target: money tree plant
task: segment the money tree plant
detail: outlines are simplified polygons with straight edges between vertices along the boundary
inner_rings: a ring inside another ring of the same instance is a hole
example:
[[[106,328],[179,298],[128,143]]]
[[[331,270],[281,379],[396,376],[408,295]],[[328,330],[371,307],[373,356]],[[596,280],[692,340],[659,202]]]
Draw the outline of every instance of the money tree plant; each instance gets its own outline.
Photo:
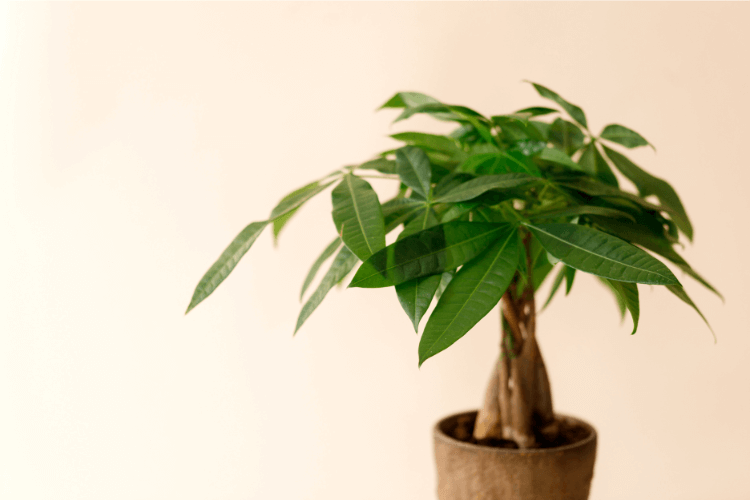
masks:
[[[501,314],[500,353],[473,431],[476,443],[492,444],[494,440],[512,441],[522,449],[554,444],[559,428],[554,416],[547,372],[536,341],[537,290],[549,275],[553,281],[545,307],[564,283],[567,296],[578,272],[593,274],[612,292],[623,318],[628,310],[636,333],[639,319],[639,284],[662,285],[703,317],[676,277],[654,254],[663,258],[720,296],[674,249],[682,236],[692,241],[694,229],[676,192],[667,182],[646,172],[615,148],[651,146],[640,134],[621,125],[609,124],[596,136],[589,129],[584,111],[544,86],[532,84],[538,93],[560,108],[530,107],[508,114],[487,117],[465,106],[445,104],[422,93],[399,92],[381,107],[401,109],[397,122],[418,114],[457,124],[447,136],[408,131],[390,136],[404,145],[381,153],[363,164],[347,166],[284,197],[266,219],[246,226],[199,281],[187,311],[208,297],[229,274],[265,228],[272,225],[274,239],[303,203],[332,186],[332,241],[315,260],[302,285],[302,299],[322,265],[332,257],[328,270],[302,307],[295,329],[295,334],[335,284],[342,282],[361,261],[348,286],[367,288],[394,287],[398,301],[416,330],[433,302],[437,302],[423,328],[418,349],[419,365],[455,343],[499,303]],[[382,203],[366,178],[392,179],[397,185],[396,195]],[[637,194],[620,188],[617,171],[635,186]],[[386,234],[399,230],[396,242],[386,246]]]

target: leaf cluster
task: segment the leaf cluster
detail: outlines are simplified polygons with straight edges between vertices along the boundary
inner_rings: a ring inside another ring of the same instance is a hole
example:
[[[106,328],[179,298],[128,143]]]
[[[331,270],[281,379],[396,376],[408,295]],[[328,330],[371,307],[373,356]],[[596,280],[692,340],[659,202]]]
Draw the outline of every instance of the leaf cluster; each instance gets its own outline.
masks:
[[[296,325],[296,332],[335,284],[342,282],[361,262],[348,286],[368,288],[394,287],[399,301],[416,331],[433,302],[437,302],[425,325],[419,345],[419,364],[455,343],[494,307],[514,282],[535,291],[550,275],[554,276],[546,308],[565,280],[567,296],[579,271],[599,278],[616,300],[622,316],[629,311],[636,333],[640,312],[638,284],[662,285],[703,316],[672,272],[659,258],[665,259],[719,296],[721,295],[674,250],[681,236],[693,241],[693,227],[675,190],[664,180],[647,173],[616,148],[654,147],[637,132],[618,124],[609,124],[596,136],[589,129],[584,111],[548,88],[532,83],[538,94],[558,107],[528,107],[510,114],[487,117],[465,106],[446,104],[422,93],[399,92],[381,107],[401,110],[395,122],[420,114],[456,124],[456,128],[446,136],[409,131],[391,135],[401,146],[384,152],[363,164],[346,167],[289,194],[274,208],[267,220],[250,223],[232,242],[197,285],[187,312],[207,297],[226,278],[268,223],[273,226],[274,239],[304,202],[332,186],[332,218],[338,234],[314,262],[302,286],[301,300],[324,263],[333,259],[321,281],[304,304]],[[399,188],[392,198],[382,202],[367,180],[370,176],[394,180]],[[637,193],[621,189],[616,172],[631,181]],[[395,243],[386,246],[386,234],[399,231]]]

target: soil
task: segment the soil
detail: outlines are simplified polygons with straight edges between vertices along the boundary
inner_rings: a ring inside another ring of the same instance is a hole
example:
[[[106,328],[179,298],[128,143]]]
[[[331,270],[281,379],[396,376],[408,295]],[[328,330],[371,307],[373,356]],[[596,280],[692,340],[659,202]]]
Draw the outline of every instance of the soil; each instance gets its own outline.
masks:
[[[476,413],[466,415],[462,415],[448,427],[442,430],[451,437],[460,441],[483,446],[518,449],[518,445],[514,441],[492,438],[478,440],[473,437]],[[560,431],[556,439],[552,440],[546,439],[541,435],[537,435],[537,440],[540,444],[539,448],[552,448],[576,443],[588,437],[590,433],[587,428],[565,420],[558,420]]]

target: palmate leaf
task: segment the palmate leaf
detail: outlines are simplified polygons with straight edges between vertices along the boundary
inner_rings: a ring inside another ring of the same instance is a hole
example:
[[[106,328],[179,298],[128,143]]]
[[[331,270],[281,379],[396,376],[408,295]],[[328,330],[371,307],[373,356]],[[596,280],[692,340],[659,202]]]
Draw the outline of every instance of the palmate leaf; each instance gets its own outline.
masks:
[[[443,152],[452,155],[462,152],[455,140],[447,136],[415,132],[404,132],[391,135],[391,138],[401,141],[413,146],[421,147]]]
[[[457,167],[457,171],[467,173],[482,175],[487,175],[507,173],[525,173],[534,177],[541,177],[538,167],[527,157],[520,151],[512,151],[508,152],[498,151],[481,153],[469,157]]]
[[[298,317],[294,333],[296,333],[303,324],[320,304],[330,290],[339,282],[351,271],[358,261],[357,256],[347,247],[344,245],[336,256],[331,266],[321,281],[319,285],[304,305]]]
[[[561,285],[565,276],[565,271],[568,266],[562,265],[556,276],[554,280],[548,297],[546,301],[540,311],[544,311],[551,302]]]
[[[607,280],[608,283],[614,293],[619,297],[618,304],[622,303],[625,308],[630,312],[633,322],[633,330],[630,334],[635,334],[638,326],[640,310],[639,305],[639,295],[637,285],[638,284],[619,281]]]
[[[518,261],[518,232],[515,226],[505,223],[495,243],[480,256],[464,265],[450,282],[438,302],[428,321],[419,344],[419,367],[426,360],[450,346],[463,336],[487,314],[492,310],[502,297],[513,278]]]
[[[582,171],[581,166],[573,161],[569,156],[562,151],[554,148],[546,148],[541,150],[537,156],[538,159],[555,164],[564,166],[575,171]]]
[[[631,201],[648,210],[655,211],[665,211],[671,214],[673,213],[669,207],[655,205],[636,195],[588,178],[580,178],[576,180],[569,180],[558,182],[559,186],[575,190],[590,196],[601,197],[622,198]]]
[[[542,212],[531,215],[528,219],[533,220],[541,218],[549,218],[570,217],[580,215],[597,215],[601,216],[622,219],[626,219],[636,223],[635,219],[631,214],[615,209],[605,207],[582,205],[564,208],[547,212]]]
[[[606,279],[607,278],[597,277],[606,287],[612,294],[616,301],[620,315],[622,321],[624,321],[625,313],[627,309],[625,302],[619,292],[615,289],[613,285],[614,281]]]
[[[371,170],[375,170],[382,173],[387,174],[396,174],[396,165],[395,161],[384,158],[381,157],[370,160],[357,166],[358,169]]]
[[[710,330],[714,338],[715,343],[717,341],[715,333],[707,320],[703,314],[691,299],[686,292],[682,286],[676,285],[671,285],[666,288],[681,300],[693,308],[700,316],[704,321]]]
[[[617,179],[610,167],[597,148],[595,143],[591,141],[583,150],[578,162],[584,171],[596,177],[604,183],[617,188],[619,184]]]
[[[383,214],[377,195],[368,182],[351,174],[346,174],[340,184],[333,190],[332,195],[333,210],[332,214],[335,225],[345,245],[350,248],[357,257],[364,261],[374,253],[385,247],[385,235]]]
[[[300,302],[302,299],[305,292],[313,280],[319,269],[324,262],[333,255],[334,252],[341,246],[342,242],[340,238],[336,237],[323,251],[313,264],[306,277],[303,283],[300,295]]]
[[[431,173],[430,162],[426,154],[420,148],[412,146],[408,146],[396,150],[396,170],[402,182],[426,199],[430,193],[431,179]]]
[[[560,149],[570,156],[583,147],[585,136],[578,126],[568,121],[558,118],[551,125],[549,135],[549,141],[556,147]]]
[[[430,228],[395,242],[372,256],[360,266],[351,282],[349,287],[375,288],[393,286],[420,277],[439,273],[457,268],[475,257],[489,246],[502,232],[505,226],[499,224],[453,221]]]
[[[721,293],[692,268],[673,248],[670,242],[651,231],[643,225],[631,224],[607,218],[596,217],[592,217],[592,221],[604,230],[622,239],[638,245],[655,253],[667,259],[677,265],[680,269],[714,293],[723,301],[724,299]]]
[[[570,103],[551,90],[541,85],[531,82],[534,87],[540,96],[552,100],[561,106],[571,117],[585,128],[588,128],[585,115],[582,109],[578,106]]]
[[[541,182],[540,180],[527,174],[521,173],[509,173],[506,174],[483,176],[470,180],[461,184],[435,200],[436,203],[453,203],[467,201],[475,198],[488,191],[498,189],[514,189],[522,187],[527,187],[533,184]]]
[[[423,212],[417,214],[416,217],[405,226],[403,231],[398,235],[397,240],[401,240],[407,237],[434,226],[439,222],[436,217],[433,210],[428,206]]]
[[[649,145],[655,152],[655,147],[639,134],[636,132],[624,126],[616,124],[610,124],[605,127],[600,135],[600,138],[611,141],[631,149],[636,147]]]
[[[536,225],[526,224],[548,252],[569,266],[588,273],[614,280],[660,285],[679,284],[678,280],[665,265],[644,251],[620,239],[595,229],[574,224],[542,224]]]
[[[277,243],[278,236],[285,225],[302,205],[311,198],[323,191],[335,181],[331,181],[324,183],[318,181],[314,181],[294,191],[283,198],[272,211],[269,220],[273,220],[273,228],[274,244]]]
[[[670,215],[677,226],[692,242],[693,234],[693,229],[685,210],[677,194],[670,184],[662,179],[653,176],[643,170],[623,155],[604,146],[604,151],[607,156],[614,164],[620,172],[633,182],[642,196],[656,195],[662,205],[670,209]]]
[[[268,223],[268,221],[262,221],[260,222],[254,222],[245,227],[223,252],[217,260],[204,275],[201,279],[195,290],[185,314],[189,312],[212,293],[218,286],[231,272],[245,253],[247,252]]]
[[[414,326],[415,332],[418,332],[418,326],[421,319],[429,307],[441,281],[441,274],[418,278],[395,286],[399,302]]]

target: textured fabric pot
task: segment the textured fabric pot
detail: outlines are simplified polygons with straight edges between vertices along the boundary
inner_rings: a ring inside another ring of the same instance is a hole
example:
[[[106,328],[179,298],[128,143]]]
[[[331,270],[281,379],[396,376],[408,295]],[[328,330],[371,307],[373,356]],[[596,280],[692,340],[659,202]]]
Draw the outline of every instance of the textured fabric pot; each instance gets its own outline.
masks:
[[[578,442],[554,448],[521,450],[481,446],[457,440],[448,434],[460,418],[470,415],[477,416],[475,411],[448,416],[437,423],[433,431],[438,478],[438,499],[443,500],[584,500],[588,499],[595,459],[597,438],[595,429],[585,421],[562,415],[557,415],[558,419],[583,426],[590,431],[589,436]]]

